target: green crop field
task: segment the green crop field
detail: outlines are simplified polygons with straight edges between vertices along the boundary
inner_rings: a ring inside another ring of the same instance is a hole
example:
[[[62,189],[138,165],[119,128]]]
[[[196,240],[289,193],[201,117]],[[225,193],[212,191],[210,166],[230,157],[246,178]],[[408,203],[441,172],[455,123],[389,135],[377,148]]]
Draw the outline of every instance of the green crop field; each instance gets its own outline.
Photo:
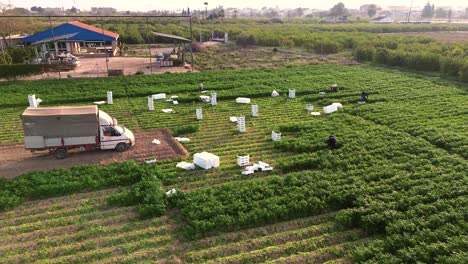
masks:
[[[45,101],[40,106],[82,104],[105,99],[106,91],[114,91],[114,104],[100,107],[131,129],[168,128],[175,132],[186,130],[191,141],[183,144],[191,154],[207,151],[220,156],[221,166],[215,169],[187,171],[175,168],[177,161],[159,161],[155,164],[125,164],[105,169],[93,166],[81,169],[35,173],[10,180],[0,180],[0,226],[0,263],[135,263],[142,262],[175,263],[363,263],[466,263],[468,195],[468,85],[409,73],[366,66],[349,66],[325,64],[270,69],[266,68],[234,71],[211,71],[196,73],[100,79],[74,79],[47,81],[0,83],[0,144],[19,144],[22,139],[20,115],[27,105],[27,95],[34,93]],[[132,189],[140,174],[153,174],[158,178],[154,188],[177,189],[179,194],[164,201],[165,210],[148,219],[139,214],[147,201],[121,206],[109,203],[108,198]],[[260,172],[247,176],[241,176],[242,168],[236,165],[237,154],[249,154],[251,162],[264,161],[274,166],[273,172]],[[147,95],[161,93],[179,96],[179,105],[173,105],[163,100],[155,101],[155,112],[147,111]],[[344,105],[337,113],[315,117],[305,110],[305,104],[313,105],[316,111],[335,101]],[[202,81],[209,92],[217,92],[218,106],[199,102],[197,86]],[[259,117],[251,117],[249,105],[235,103],[236,97],[249,97],[259,108]],[[235,123],[229,122],[229,116],[246,116],[246,133],[238,132]],[[336,135],[339,147],[330,151],[324,141],[332,134]],[[359,105],[361,90],[370,93],[368,104]],[[272,142],[270,135],[272,130],[283,133],[280,141]],[[203,107],[203,120],[195,120],[196,107]],[[340,86],[339,93],[328,93],[333,82]],[[287,98],[288,89],[296,89],[296,99]],[[174,108],[173,114],[162,113],[162,108]],[[100,182],[92,181],[105,172],[106,178]],[[270,97],[272,90],[278,90],[280,97]],[[56,181],[66,172],[64,184]],[[90,185],[83,184],[84,177]]]

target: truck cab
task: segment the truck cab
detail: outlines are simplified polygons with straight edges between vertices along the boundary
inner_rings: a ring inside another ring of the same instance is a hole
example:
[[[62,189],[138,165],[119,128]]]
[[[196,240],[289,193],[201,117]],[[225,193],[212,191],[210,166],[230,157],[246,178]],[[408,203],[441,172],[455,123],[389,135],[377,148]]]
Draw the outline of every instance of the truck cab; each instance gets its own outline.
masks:
[[[105,149],[114,149],[120,152],[125,150],[129,147],[135,145],[135,139],[134,135],[131,130],[128,129],[123,126],[119,125],[117,120],[106,113],[100,110],[99,111],[99,124],[100,128],[99,132],[100,140],[100,148],[104,150]]]

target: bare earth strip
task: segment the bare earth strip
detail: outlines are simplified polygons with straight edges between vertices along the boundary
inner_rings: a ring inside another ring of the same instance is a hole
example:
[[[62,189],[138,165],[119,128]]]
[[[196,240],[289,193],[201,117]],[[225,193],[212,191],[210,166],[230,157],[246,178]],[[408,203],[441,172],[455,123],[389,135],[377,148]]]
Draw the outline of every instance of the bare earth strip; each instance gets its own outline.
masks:
[[[139,131],[135,132],[136,145],[123,153],[119,153],[112,150],[103,151],[99,150],[87,152],[70,152],[69,156],[62,160],[57,160],[53,155],[49,155],[48,151],[44,151],[33,153],[24,149],[23,145],[7,146],[0,147],[0,177],[5,177],[9,178],[35,171],[46,170],[57,168],[66,168],[86,164],[109,164],[115,162],[122,162],[128,160],[137,160],[141,161],[147,158],[154,158],[161,160],[176,159],[181,156],[183,157],[187,156],[187,152],[183,146],[173,138],[167,129],[152,129],[154,130]],[[157,139],[162,142],[158,145],[152,143],[153,139]]]

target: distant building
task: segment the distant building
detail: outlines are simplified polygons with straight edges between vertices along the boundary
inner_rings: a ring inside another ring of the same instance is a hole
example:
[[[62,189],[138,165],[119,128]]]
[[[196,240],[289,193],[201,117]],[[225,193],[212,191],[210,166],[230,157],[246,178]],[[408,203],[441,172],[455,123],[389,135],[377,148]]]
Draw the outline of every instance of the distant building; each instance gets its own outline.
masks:
[[[117,13],[117,10],[115,8],[107,7],[92,7],[91,9],[91,13],[95,14],[104,15],[112,15]]]
[[[117,43],[119,35],[115,33],[77,21],[72,21],[26,37],[22,39],[22,43],[36,47],[41,55],[44,59],[51,54],[66,53],[70,53],[74,55],[89,54],[103,54],[107,53],[111,56],[116,54],[117,50]]]
[[[4,40],[3,37],[0,37],[0,50],[6,49],[7,47],[11,47],[16,46],[21,43],[22,39],[27,35],[23,35],[17,34],[18,35],[14,35],[6,36],[6,37]]]
[[[42,13],[46,15],[65,15],[65,10],[64,12],[63,8],[55,8],[45,7],[47,8],[43,8],[43,12]]]

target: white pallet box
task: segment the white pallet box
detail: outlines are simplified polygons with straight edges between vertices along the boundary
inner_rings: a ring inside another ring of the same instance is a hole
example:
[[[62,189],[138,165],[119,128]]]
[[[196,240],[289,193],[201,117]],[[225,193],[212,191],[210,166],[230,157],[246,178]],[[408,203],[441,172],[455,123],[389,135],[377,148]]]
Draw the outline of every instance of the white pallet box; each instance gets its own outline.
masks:
[[[295,98],[295,91],[296,93],[295,89],[289,89],[288,96],[288,97],[292,99],[293,98]]]
[[[190,163],[186,162],[182,161],[184,162],[180,162],[175,166],[178,168],[180,168],[186,170],[191,170],[195,169],[195,165],[194,163]]]
[[[243,174],[241,175],[249,175],[254,173],[254,171],[251,171],[248,170],[240,172]]]
[[[245,116],[241,116],[243,117],[237,117],[237,127],[239,132],[246,132],[245,121]]]
[[[149,96],[147,100],[148,102],[148,107],[149,111],[154,111],[154,104],[153,97],[151,96]]]
[[[308,111],[313,111],[314,108],[313,105],[306,104],[305,109]]]
[[[165,113],[172,113],[173,111],[173,109],[162,109],[161,111]]]
[[[197,120],[199,120],[203,119],[203,117],[202,108],[197,108],[196,111],[196,116]]]
[[[205,170],[213,168],[219,167],[220,161],[219,162],[219,157],[213,154],[207,152],[203,152],[201,153],[196,153],[194,156],[194,164],[205,169]]]
[[[212,106],[216,106],[217,104],[217,94],[218,93],[215,92],[211,93],[211,104]]]
[[[326,114],[329,114],[337,111],[338,109],[336,105],[328,105],[330,106],[326,106],[323,108],[323,112]]]
[[[258,162],[259,167],[263,169],[270,166],[268,165],[270,164],[265,163],[261,161]]]
[[[236,103],[249,104],[250,102],[250,98],[249,98],[240,97],[236,98]]]
[[[158,94],[153,94],[152,96],[154,100],[163,99],[167,98],[166,97],[166,94],[164,93],[160,93]]]
[[[113,98],[112,91],[108,91],[107,94],[107,104],[113,104]]]
[[[272,130],[271,137],[273,141],[277,141],[281,140],[281,133],[277,133],[273,131]]]
[[[252,114],[253,117],[257,117],[258,115],[258,105],[255,104],[251,106],[251,110]]]
[[[320,116],[320,112],[311,112],[311,115],[314,116]]]
[[[171,102],[175,105],[178,105],[179,104],[177,100],[175,100]]]
[[[249,165],[250,161],[249,163],[249,155],[243,156],[239,156],[238,154],[237,159],[237,164],[240,166],[245,166]]]

